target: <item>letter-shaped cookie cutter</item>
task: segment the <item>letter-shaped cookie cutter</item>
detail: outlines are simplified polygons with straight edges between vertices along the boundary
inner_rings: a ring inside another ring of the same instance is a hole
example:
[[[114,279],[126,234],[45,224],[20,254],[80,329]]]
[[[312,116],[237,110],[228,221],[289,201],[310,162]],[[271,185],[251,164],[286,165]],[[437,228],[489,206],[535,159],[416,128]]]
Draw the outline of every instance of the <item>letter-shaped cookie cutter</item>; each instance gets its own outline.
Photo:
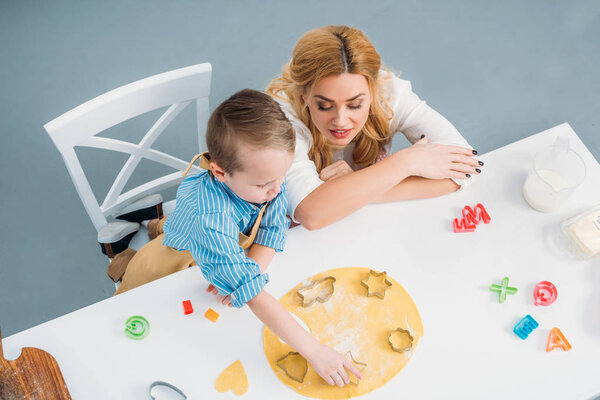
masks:
[[[298,296],[301,298],[303,307],[307,307],[311,305],[316,301],[323,303],[329,300],[333,295],[335,290],[334,283],[336,282],[336,278],[332,276],[328,276],[314,282],[314,283],[308,286],[298,289],[297,292]],[[322,296],[318,294],[311,298],[307,298],[308,292],[316,288],[322,284],[329,281],[331,282],[331,291]]]
[[[308,365],[306,360],[297,352],[289,352],[281,358],[277,360],[277,364],[286,374],[289,378],[298,382],[303,383],[308,370]],[[301,377],[296,377],[292,375],[288,369],[282,363],[287,357],[297,356],[303,360],[303,372],[301,373]]]
[[[408,351],[412,348],[412,346],[414,339],[412,335],[411,335],[409,331],[401,328],[397,328],[397,329],[391,331],[389,336],[388,338],[388,342],[390,345],[393,351],[400,352],[400,353]],[[408,338],[410,342],[409,343],[406,347],[400,348],[395,346],[392,341],[392,337],[397,331],[399,335],[400,334],[403,335]]]
[[[125,331],[126,335],[132,339],[139,340],[143,339],[148,336],[150,330],[150,326],[148,321],[143,317],[138,315],[129,317],[126,323]]]
[[[387,288],[392,286],[392,284],[387,278],[387,274],[385,271],[378,273],[371,269],[369,272],[369,276],[365,279],[361,281],[361,285],[367,289],[367,297],[376,296],[381,299],[384,299],[385,295],[385,292]],[[383,281],[384,285],[382,289],[377,291],[371,291],[369,283],[372,278],[377,278],[383,276]]]
[[[361,362],[356,360],[353,356],[350,350],[345,355],[350,358],[355,365],[361,373],[367,367],[367,363]],[[350,382],[351,383],[355,385],[358,385],[360,381],[357,377],[352,374],[352,376],[349,376]]]

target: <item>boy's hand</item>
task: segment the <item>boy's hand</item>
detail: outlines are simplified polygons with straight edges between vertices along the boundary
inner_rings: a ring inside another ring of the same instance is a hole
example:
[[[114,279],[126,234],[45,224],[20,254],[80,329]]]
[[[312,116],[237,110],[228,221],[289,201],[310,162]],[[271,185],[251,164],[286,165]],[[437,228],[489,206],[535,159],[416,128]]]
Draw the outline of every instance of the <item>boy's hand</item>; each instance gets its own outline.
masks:
[[[343,356],[333,349],[325,345],[318,343],[308,360],[315,371],[330,385],[334,385],[335,384],[340,387],[350,383],[349,377],[347,371],[344,369],[347,369],[361,380],[362,376],[356,365],[347,358]]]
[[[230,295],[224,296],[223,296],[219,294],[217,289],[211,284],[210,283],[205,292],[209,292],[217,296],[217,301],[221,303],[230,307],[232,307],[231,304],[231,299]]]

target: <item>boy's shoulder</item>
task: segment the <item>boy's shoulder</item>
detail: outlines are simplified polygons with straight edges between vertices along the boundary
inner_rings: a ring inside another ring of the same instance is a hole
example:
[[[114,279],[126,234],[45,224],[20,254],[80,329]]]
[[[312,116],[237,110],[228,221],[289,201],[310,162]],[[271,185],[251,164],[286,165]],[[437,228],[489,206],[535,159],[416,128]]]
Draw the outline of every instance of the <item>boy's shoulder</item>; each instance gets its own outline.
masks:
[[[214,179],[206,170],[185,179],[180,185],[178,190],[176,208],[182,207],[191,208],[199,215],[203,214],[219,212],[228,212],[231,207],[231,201],[223,189],[222,184]]]

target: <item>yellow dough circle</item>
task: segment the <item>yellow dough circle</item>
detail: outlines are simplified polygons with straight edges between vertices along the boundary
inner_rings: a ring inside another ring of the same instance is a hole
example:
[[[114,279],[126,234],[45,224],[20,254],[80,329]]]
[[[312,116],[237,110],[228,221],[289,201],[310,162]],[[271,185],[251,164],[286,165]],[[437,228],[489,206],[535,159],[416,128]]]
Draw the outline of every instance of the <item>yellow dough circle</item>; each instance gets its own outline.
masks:
[[[417,307],[402,286],[388,275],[387,280],[392,284],[385,289],[383,299],[376,296],[367,297],[367,289],[360,283],[369,279],[370,268],[354,267],[347,267],[325,271],[314,276],[299,284],[282,297],[280,301],[286,309],[303,321],[310,329],[314,337],[321,342],[332,347],[340,353],[345,354],[350,351],[355,361],[368,364],[362,371],[363,379],[356,385],[351,383],[341,388],[329,385],[308,365],[308,370],[302,383],[290,378],[276,362],[294,350],[290,346],[282,342],[269,328],[265,327],[263,333],[264,348],[267,359],[276,376],[285,384],[304,396],[325,399],[346,399],[366,394],[382,386],[399,372],[411,358],[423,333],[423,326]],[[316,301],[307,307],[303,307],[301,298],[297,293],[298,289],[308,286],[328,276],[335,277],[334,294],[324,303]],[[409,332],[413,339],[412,347],[407,352],[394,352],[388,341],[391,333],[399,327]]]

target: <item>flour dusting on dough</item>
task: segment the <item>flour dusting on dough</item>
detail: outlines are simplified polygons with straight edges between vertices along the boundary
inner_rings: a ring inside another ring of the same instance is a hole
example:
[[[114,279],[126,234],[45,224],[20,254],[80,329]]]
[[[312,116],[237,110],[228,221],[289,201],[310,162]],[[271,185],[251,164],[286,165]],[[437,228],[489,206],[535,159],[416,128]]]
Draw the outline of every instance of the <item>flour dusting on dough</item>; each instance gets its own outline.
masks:
[[[340,388],[336,386],[328,386],[310,365],[303,383],[296,382],[281,373],[276,361],[288,352],[293,351],[291,347],[283,343],[266,327],[264,335],[265,353],[271,367],[277,376],[283,383],[302,395],[315,398],[335,400],[360,396],[375,390],[394,378],[410,359],[423,333],[422,323],[416,306],[406,291],[393,278],[388,276],[393,289],[386,292],[385,298],[367,297],[365,288],[360,283],[369,272],[368,268],[350,267],[325,271],[302,281],[281,298],[281,303],[300,320],[305,322],[316,339],[344,355],[350,350],[354,359],[367,365],[363,372],[363,378],[358,385],[350,385]],[[298,289],[311,285],[318,280],[331,275],[336,278],[333,295],[324,303],[316,302],[307,307],[302,306],[297,293]],[[389,333],[399,327],[408,330],[414,338],[413,347],[409,352],[401,353],[394,352],[388,343]]]

